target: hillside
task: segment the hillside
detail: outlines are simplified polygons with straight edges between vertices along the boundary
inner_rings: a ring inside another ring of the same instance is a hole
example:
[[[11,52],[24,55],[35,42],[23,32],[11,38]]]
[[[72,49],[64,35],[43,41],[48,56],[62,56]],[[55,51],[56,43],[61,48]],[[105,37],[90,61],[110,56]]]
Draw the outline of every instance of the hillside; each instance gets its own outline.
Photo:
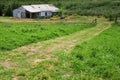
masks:
[[[81,15],[94,16],[94,15],[101,16],[101,15],[106,17],[113,18],[117,16],[120,16],[120,0],[63,0],[65,1],[61,0],[38,0],[40,1],[36,0],[0,0],[0,17],[1,15],[12,16],[12,10],[22,5],[29,4],[47,4],[45,3],[53,4],[60,8],[63,12],[63,14],[71,15],[72,14],[77,14]]]

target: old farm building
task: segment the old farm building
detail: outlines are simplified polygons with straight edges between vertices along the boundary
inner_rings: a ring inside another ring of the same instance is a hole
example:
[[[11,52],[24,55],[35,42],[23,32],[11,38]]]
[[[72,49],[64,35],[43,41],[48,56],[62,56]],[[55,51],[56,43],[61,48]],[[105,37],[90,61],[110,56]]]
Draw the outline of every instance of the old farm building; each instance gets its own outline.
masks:
[[[50,17],[54,15],[56,13],[57,13],[59,9],[53,5],[51,4],[42,4],[38,5],[24,5],[18,8],[13,10],[13,17],[22,18],[37,18]]]

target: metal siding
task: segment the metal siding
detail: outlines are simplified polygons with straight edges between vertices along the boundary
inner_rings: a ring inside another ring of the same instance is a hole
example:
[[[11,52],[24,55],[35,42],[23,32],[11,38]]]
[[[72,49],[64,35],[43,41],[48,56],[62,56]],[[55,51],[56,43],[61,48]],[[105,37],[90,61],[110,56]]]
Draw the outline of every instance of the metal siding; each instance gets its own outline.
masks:
[[[46,16],[45,15],[45,12],[41,12],[40,15],[42,17]]]
[[[43,4],[39,5],[26,5],[18,8],[14,10],[13,11],[13,16],[19,18],[25,18],[26,16],[26,11],[28,11],[32,13],[35,13],[40,12],[39,15],[40,17],[44,17],[47,16],[45,17],[49,16],[48,17],[52,16],[52,12],[57,12],[58,10],[58,8],[52,5],[48,4]]]
[[[52,12],[47,12],[47,16],[49,17],[52,16]]]
[[[42,4],[40,5],[28,5],[22,6],[24,9],[28,11],[33,13],[38,12],[46,11],[57,12],[59,9],[56,7],[52,5],[48,4]]]
[[[14,10],[13,11],[13,17],[17,17],[17,9],[16,9]]]
[[[17,9],[13,10],[13,16],[19,18],[25,18],[26,17],[25,13],[25,9],[21,7],[20,7]],[[22,14],[20,13],[24,13],[24,17],[20,15]]]
[[[26,16],[25,12],[21,12],[21,18],[25,18]]]
[[[52,12],[40,12],[39,15],[41,17],[46,17],[44,16],[48,17],[52,16]],[[46,16],[46,14],[47,14],[47,15]]]

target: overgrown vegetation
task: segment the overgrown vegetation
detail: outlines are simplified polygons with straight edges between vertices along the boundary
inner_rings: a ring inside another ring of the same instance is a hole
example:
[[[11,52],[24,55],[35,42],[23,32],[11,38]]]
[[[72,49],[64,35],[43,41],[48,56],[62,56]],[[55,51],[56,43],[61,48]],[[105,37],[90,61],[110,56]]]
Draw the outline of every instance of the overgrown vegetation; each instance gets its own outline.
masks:
[[[91,23],[86,23],[84,24],[76,22],[71,23],[69,22],[67,23],[63,22],[49,23],[51,24],[37,22],[37,23],[11,23],[1,22],[0,25],[0,51],[3,50],[9,50],[25,45],[35,42],[46,40],[58,37],[65,35],[67,35],[74,32],[95,26],[95,24]]]
[[[74,60],[75,61],[71,60],[72,64],[72,67],[74,71],[74,73],[77,77],[77,75],[81,75],[81,77],[83,73],[86,74],[88,79],[91,80],[95,78],[95,77],[99,79],[112,80],[119,80],[120,78],[120,61],[119,63],[120,59],[120,40],[119,42],[120,38],[120,24],[113,24],[113,25],[109,30],[105,31],[101,34],[93,39],[87,42],[81,43],[83,44],[78,44],[74,49],[72,52],[72,55],[74,59]],[[77,78],[78,80],[78,77]],[[80,80],[80,77],[79,78]]]
[[[65,1],[61,0],[38,0],[40,1],[36,0],[0,0],[0,16],[4,15],[7,16],[12,16],[12,10],[22,5],[35,4],[41,4],[45,3],[44,4],[48,3],[53,4],[55,5],[63,11],[63,14],[71,15],[72,14],[76,14],[90,16],[104,16],[110,19],[111,20],[115,20],[120,18],[120,0],[63,0]]]
[[[59,7],[64,15],[71,15],[76,14],[76,20],[73,16],[65,17],[69,19],[58,20],[58,17],[53,17],[50,19],[46,19],[42,20],[36,19],[32,20],[32,19],[25,19],[16,19],[9,17],[1,17],[0,24],[0,80],[120,80],[120,23],[117,22],[120,16],[120,0],[0,0],[0,16],[12,16],[12,10],[22,5],[32,4],[36,4],[51,3]],[[90,19],[87,17],[90,20],[89,23],[85,22],[84,23],[85,17],[78,17],[78,15],[93,16],[104,16],[110,20],[114,20],[116,22],[108,29],[110,22],[103,19],[100,20],[95,17],[94,18],[90,17]],[[76,32],[77,31],[81,31],[81,35],[76,35],[80,37],[77,37],[69,34]],[[61,36],[65,36],[65,38],[59,41],[51,41],[55,39],[53,38],[61,37]],[[69,45],[70,49],[68,51],[68,46],[63,50],[64,47],[61,48],[61,46]],[[73,48],[70,47],[76,44],[77,42],[82,41]],[[25,45],[28,45],[22,48],[15,50],[14,49]],[[99,33],[97,32],[103,31],[103,27],[105,31],[100,34]],[[93,36],[86,35],[94,33]],[[71,35],[67,37],[64,35]],[[49,39],[52,39],[50,42],[49,44]],[[33,44],[29,45],[31,43],[35,43],[33,46]],[[35,44],[40,41],[41,43]],[[98,27],[95,27],[97,23]],[[95,22],[91,24],[90,22]],[[67,40],[63,40],[67,38]],[[45,42],[46,39],[46,44]]]
[[[88,41],[81,44],[81,43],[76,45],[72,51],[73,52],[67,53],[66,52],[66,51],[61,50],[57,50],[49,54],[45,54],[45,52],[44,55],[53,55],[53,54],[58,57],[48,59],[47,61],[46,57],[41,54],[33,54],[29,56],[25,54],[30,54],[26,52],[14,54],[13,52],[8,52],[8,54],[1,53],[0,59],[0,63],[8,62],[11,66],[7,68],[0,65],[0,79],[7,80],[7,79],[12,80],[12,79],[25,80],[68,80],[119,80],[120,78],[120,41],[119,43],[120,37],[120,24],[113,24],[111,28],[105,31],[99,35],[92,39]],[[36,63],[28,61],[28,60],[37,58],[36,57],[44,60]],[[14,64],[14,66],[11,65]]]

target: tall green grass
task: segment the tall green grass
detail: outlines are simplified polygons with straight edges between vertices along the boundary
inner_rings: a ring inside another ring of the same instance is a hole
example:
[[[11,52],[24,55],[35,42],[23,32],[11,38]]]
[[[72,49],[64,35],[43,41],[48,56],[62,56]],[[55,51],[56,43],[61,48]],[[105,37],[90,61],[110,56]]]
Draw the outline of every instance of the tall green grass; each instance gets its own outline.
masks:
[[[67,35],[77,31],[82,30],[86,28],[89,28],[95,26],[95,24],[89,23],[82,24],[80,23],[69,23],[71,22],[67,23],[61,22],[46,24],[48,23],[9,23],[1,22],[0,25],[0,51],[4,51],[9,50],[25,45],[36,42],[41,41],[42,41],[58,37],[65,35]]]
[[[120,29],[119,24],[113,24],[113,26],[109,29],[105,31],[91,40],[87,42],[85,42],[81,44],[76,45],[75,47],[70,54],[69,54],[64,51],[58,50],[53,53],[54,54],[56,54],[58,58],[58,60],[54,59],[53,60],[51,59],[43,61],[39,63],[34,67],[27,71],[18,72],[17,74],[21,77],[19,78],[25,80],[27,79],[32,80],[69,80],[119,80],[120,78],[120,41],[119,43],[120,37]]]
[[[79,75],[81,75],[81,72],[86,74],[88,76],[89,80],[91,80],[94,78],[92,77],[97,77],[98,79],[102,78],[100,79],[111,80],[119,80],[120,78],[120,48],[120,24],[113,24],[113,26],[109,29],[105,31],[104,32],[93,39],[87,42],[82,43],[84,44],[79,44],[73,49],[72,54],[74,61],[71,60],[72,64],[72,69],[73,67],[74,74]]]
[[[50,54],[55,54],[53,55],[57,56],[57,59],[52,58],[48,60],[44,60],[34,64],[35,65],[29,65],[29,63],[26,59],[30,60],[28,59],[31,57],[25,57],[25,54],[27,53],[21,53],[17,55],[11,55],[15,53],[9,52],[9,54],[1,54],[0,60],[1,62],[6,60],[12,64],[11,62],[13,62],[13,64],[21,63],[21,65],[18,64],[16,67],[10,68],[6,68],[2,66],[0,66],[0,79],[3,80],[12,80],[15,76],[19,79],[17,80],[119,80],[120,78],[120,41],[119,43],[120,37],[120,24],[113,24],[111,28],[105,31],[99,35],[89,41],[85,42],[81,44],[77,44],[71,53],[66,53],[66,51],[59,50],[55,51],[52,53]],[[33,57],[35,58],[39,57],[36,53],[36,57],[34,54]],[[84,24],[79,24],[82,25]]]
[[[120,79],[119,74],[120,76],[120,41],[119,43],[120,37],[120,29],[119,24],[113,24],[113,26],[109,29],[105,31],[91,40],[87,42],[85,42],[81,44],[76,45],[76,47],[72,50],[71,54],[64,53],[66,52],[64,51],[58,50],[53,53],[58,56],[58,60],[51,60],[53,59],[43,61],[39,63],[34,67],[27,71],[25,71],[17,73],[18,75],[22,75],[20,77],[20,79],[26,80],[24,79],[35,80],[44,80],[42,79],[49,80],[118,80]]]

